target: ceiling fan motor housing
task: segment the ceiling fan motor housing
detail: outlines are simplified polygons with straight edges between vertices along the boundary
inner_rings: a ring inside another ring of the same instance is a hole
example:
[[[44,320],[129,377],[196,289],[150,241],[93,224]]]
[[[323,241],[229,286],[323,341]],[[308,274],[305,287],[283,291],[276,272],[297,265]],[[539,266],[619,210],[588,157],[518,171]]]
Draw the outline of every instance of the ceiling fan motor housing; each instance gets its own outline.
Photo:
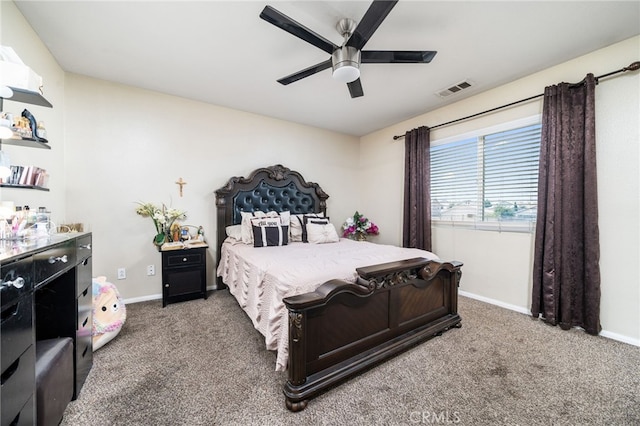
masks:
[[[359,70],[361,55],[359,50],[350,46],[342,46],[334,51],[332,54],[332,59],[333,77],[340,81],[347,82],[351,82],[359,78]]]

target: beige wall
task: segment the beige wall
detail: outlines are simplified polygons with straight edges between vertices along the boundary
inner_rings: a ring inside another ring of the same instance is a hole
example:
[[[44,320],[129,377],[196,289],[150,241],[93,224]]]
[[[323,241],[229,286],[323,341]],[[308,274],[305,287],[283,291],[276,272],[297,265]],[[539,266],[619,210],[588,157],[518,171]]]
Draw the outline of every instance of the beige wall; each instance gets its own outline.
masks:
[[[376,241],[397,244],[401,242],[403,163],[403,141],[392,141],[392,136],[421,125],[433,125],[542,92],[544,86],[562,81],[580,81],[588,71],[598,75],[637,61],[640,41],[637,37],[366,136],[361,139],[260,116],[80,76],[64,73],[11,2],[1,1],[1,44],[14,47],[23,60],[44,77],[46,98],[54,104],[54,109],[34,107],[32,112],[46,123],[52,151],[4,146],[16,163],[37,164],[51,171],[51,193],[10,189],[1,189],[0,199],[14,201],[17,205],[46,206],[52,209],[55,222],[78,221],[86,223],[94,234],[94,275],[104,275],[117,284],[125,299],[142,300],[160,295],[160,255],[152,249],[153,223],[134,214],[136,201],[164,202],[188,211],[190,224],[203,225],[212,244],[215,233],[214,191],[233,175],[245,175],[257,167],[280,163],[300,171],[308,180],[319,182],[330,196],[328,209],[336,227],[357,208],[378,224],[382,232]],[[636,73],[602,81],[597,90],[597,121],[602,283],[602,322],[605,335],[640,345],[639,194],[639,109],[640,75]],[[458,259],[465,263],[461,291],[525,313],[530,305],[532,235],[444,228],[434,228],[435,251],[444,259]],[[433,140],[540,113],[541,105],[538,101],[432,132]],[[181,199],[174,181],[181,177],[188,182]],[[209,284],[213,283],[215,251],[210,250]],[[117,281],[115,275],[118,267],[127,268],[127,280]],[[148,264],[155,264],[158,274],[152,278],[145,275]],[[7,102],[4,109],[25,107]],[[355,191],[352,184],[357,178],[361,183]]]
[[[640,240],[639,177],[640,75],[636,72],[603,80],[596,89],[596,113],[599,209],[602,286],[601,315],[603,334],[640,345]],[[373,183],[362,194],[362,208],[382,229],[381,242],[401,243],[402,194],[404,141],[393,141],[392,136],[422,125],[435,125],[541,93],[545,86],[563,81],[578,82],[589,72],[599,75],[624,67],[639,59],[640,37],[630,39],[473,97],[444,107],[361,138],[360,161],[360,179]],[[533,235],[434,227],[433,232],[434,250],[442,259],[456,259],[465,263],[460,290],[464,293],[522,312],[530,312]],[[433,130],[431,137],[435,140],[541,113],[541,101],[537,100],[455,125]]]
[[[353,181],[356,175],[352,165],[357,160],[359,147],[357,138],[256,115],[75,75],[68,73],[66,84],[66,161],[68,221],[88,221],[94,236],[94,275],[107,275],[113,282],[118,267],[126,267],[128,279],[115,282],[125,298],[142,298],[159,295],[161,287],[160,276],[146,277],[146,265],[154,264],[160,272],[160,257],[151,244],[154,231],[152,220],[135,215],[136,202],[141,201],[167,204],[187,211],[187,224],[202,225],[211,246],[209,250],[209,284],[214,282],[216,220],[214,191],[223,186],[231,176],[246,176],[254,169],[279,163],[298,171],[309,181],[318,182],[329,195],[328,208],[331,216],[344,217],[355,206],[351,189],[344,182]],[[187,182],[181,198],[175,181],[181,177]]]

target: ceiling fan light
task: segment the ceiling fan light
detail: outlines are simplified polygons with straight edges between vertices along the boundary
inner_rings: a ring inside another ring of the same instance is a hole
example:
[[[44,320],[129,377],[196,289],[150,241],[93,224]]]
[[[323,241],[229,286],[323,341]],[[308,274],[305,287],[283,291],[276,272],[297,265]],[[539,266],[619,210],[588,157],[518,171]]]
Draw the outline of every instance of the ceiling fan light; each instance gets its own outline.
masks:
[[[338,81],[345,83],[349,83],[357,80],[360,76],[359,66],[360,64],[360,51],[352,47],[345,46],[335,50],[332,55],[333,78]]]
[[[344,83],[349,83],[354,81],[358,79],[360,75],[360,70],[356,66],[344,64],[337,67],[339,68],[334,68],[333,74],[333,78],[338,81]]]

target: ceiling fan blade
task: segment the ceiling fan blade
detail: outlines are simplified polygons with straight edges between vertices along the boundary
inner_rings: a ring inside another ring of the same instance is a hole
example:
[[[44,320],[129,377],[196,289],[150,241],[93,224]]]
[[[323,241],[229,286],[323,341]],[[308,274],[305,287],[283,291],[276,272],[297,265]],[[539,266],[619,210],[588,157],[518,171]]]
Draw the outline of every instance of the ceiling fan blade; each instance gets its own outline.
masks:
[[[363,96],[363,91],[360,78],[358,78],[358,79],[352,82],[348,83],[347,84],[351,97],[351,98],[355,98]]]
[[[359,23],[351,36],[345,45],[361,50],[376,30],[393,8],[397,2],[397,1],[373,1],[373,2]]]
[[[266,6],[260,14],[260,18],[319,48],[327,53],[332,54],[334,50],[338,48],[338,46],[307,28],[301,24],[288,17],[270,6]]]
[[[433,59],[437,52],[435,51],[361,51],[361,63],[429,63]]]
[[[280,84],[287,85],[294,82],[306,77],[310,76],[316,73],[332,67],[332,63],[331,58],[325,61],[317,64],[295,73],[277,80]]]

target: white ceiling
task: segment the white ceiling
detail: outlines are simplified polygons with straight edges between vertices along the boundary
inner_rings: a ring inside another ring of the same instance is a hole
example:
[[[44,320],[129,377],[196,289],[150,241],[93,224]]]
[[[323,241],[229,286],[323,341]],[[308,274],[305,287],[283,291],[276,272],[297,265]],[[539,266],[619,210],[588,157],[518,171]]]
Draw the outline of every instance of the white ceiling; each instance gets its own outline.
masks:
[[[286,86],[276,83],[277,79],[328,59],[327,53],[258,18],[261,10],[268,4],[339,46],[343,40],[334,28],[338,20],[346,16],[358,21],[370,5],[369,1],[266,1],[16,1],[17,6],[65,71],[157,91],[227,107],[360,136],[612,44],[640,33],[640,1],[582,1],[497,1],[400,1],[365,46],[365,50],[437,50],[437,54],[430,64],[362,64],[361,75],[364,97],[352,99],[345,84],[332,80],[330,69]],[[460,93],[443,100],[434,93],[466,79],[472,80],[476,85]],[[611,64],[616,69],[629,64]]]

